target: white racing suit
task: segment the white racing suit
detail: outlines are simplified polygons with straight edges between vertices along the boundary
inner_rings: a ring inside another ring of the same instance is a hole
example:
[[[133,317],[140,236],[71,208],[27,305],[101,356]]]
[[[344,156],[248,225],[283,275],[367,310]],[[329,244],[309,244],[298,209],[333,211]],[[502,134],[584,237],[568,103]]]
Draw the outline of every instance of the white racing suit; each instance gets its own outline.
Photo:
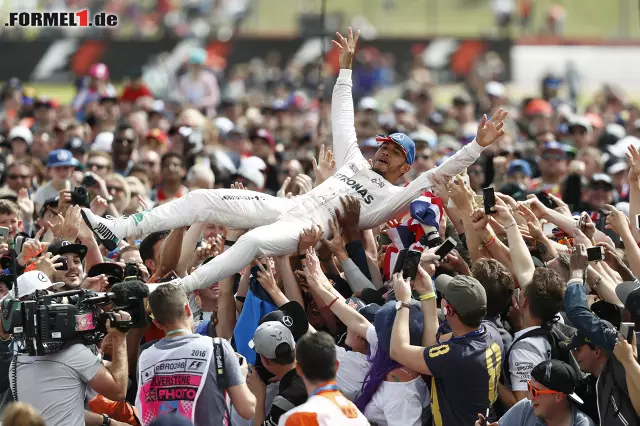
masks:
[[[404,188],[395,186],[374,171],[359,151],[354,124],[354,114],[352,94],[351,70],[342,69],[335,85],[332,98],[332,116],[333,150],[336,161],[336,173],[320,185],[303,195],[288,199],[245,190],[223,189],[193,191],[186,196],[143,213],[126,218],[125,223],[110,228],[122,230],[114,232],[119,238],[187,226],[197,222],[215,223],[234,229],[250,229],[233,246],[206,264],[196,269],[194,273],[180,280],[186,291],[191,291],[208,286],[241,270],[256,258],[263,256],[279,256],[297,252],[300,231],[314,224],[322,225],[326,234],[329,229],[328,220],[335,216],[335,209],[340,208],[340,197],[349,195],[357,198],[361,204],[359,228],[365,230],[380,225],[406,211],[410,202],[419,196],[424,188],[431,188],[430,177],[436,174],[443,176],[452,176],[462,172],[478,158],[483,148],[473,141],[438,167],[424,173]]]

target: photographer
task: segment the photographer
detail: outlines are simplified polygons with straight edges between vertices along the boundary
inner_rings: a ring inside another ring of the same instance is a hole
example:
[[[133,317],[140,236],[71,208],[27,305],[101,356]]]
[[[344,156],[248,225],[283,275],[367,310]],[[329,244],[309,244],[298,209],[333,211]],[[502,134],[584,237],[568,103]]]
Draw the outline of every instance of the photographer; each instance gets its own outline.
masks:
[[[573,250],[570,261],[570,277],[564,298],[565,311],[572,324],[588,339],[595,345],[603,348],[610,355],[601,372],[597,383],[598,409],[601,426],[638,424],[640,420],[638,414],[640,406],[637,401],[640,396],[637,390],[637,381],[629,383],[627,377],[637,376],[638,369],[635,343],[635,337],[631,346],[620,341],[618,332],[589,310],[584,286],[586,270],[589,264],[585,245],[579,244]],[[632,296],[633,292],[622,294],[625,284],[620,284],[616,290],[619,297],[625,305],[626,314],[630,314],[632,320],[637,323],[638,312],[634,312],[635,303]],[[633,351],[630,359],[628,352]]]
[[[102,362],[92,348],[78,343],[52,354],[34,356],[19,354],[10,367],[15,369],[15,376],[11,375],[11,385],[17,400],[31,404],[40,412],[47,425],[85,425],[84,401],[88,385],[96,392],[112,400],[123,400],[126,394],[128,379],[126,334],[113,327],[110,320],[107,320],[106,329],[113,343],[113,352],[111,362]],[[51,282],[40,273],[23,275],[19,286],[27,289],[42,290],[51,287]],[[114,312],[115,321],[127,321],[132,318],[126,311]],[[102,418],[109,424],[110,420]]]

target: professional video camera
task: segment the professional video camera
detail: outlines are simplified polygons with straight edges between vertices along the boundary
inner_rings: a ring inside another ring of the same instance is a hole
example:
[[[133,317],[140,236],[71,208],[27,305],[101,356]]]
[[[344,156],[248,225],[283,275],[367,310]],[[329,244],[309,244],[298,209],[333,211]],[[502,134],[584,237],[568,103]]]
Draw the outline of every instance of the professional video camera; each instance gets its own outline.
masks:
[[[146,317],[143,299],[149,295],[148,287],[140,281],[128,281],[113,285],[110,293],[99,293],[82,289],[53,293],[38,291],[20,300],[7,297],[1,303],[2,308],[1,321],[4,332],[12,334],[15,340],[24,344],[18,344],[19,351],[34,356],[54,353],[77,343],[89,345],[98,342],[106,333],[106,321],[110,318],[112,326],[124,332],[134,328],[143,328],[146,324]],[[127,311],[132,316],[130,321],[115,321],[114,311]],[[57,303],[65,296],[70,303]]]

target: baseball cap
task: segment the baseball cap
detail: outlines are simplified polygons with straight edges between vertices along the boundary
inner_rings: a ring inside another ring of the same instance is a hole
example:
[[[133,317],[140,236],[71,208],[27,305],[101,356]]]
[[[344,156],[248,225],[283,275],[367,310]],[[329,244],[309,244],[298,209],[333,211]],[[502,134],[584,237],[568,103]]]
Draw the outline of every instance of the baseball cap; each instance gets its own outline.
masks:
[[[452,104],[457,107],[467,105],[472,103],[473,101],[469,95],[468,93],[464,92],[455,96],[452,101]]]
[[[376,136],[376,141],[382,143],[389,142],[393,142],[400,146],[403,150],[405,154],[407,162],[410,166],[414,163],[415,155],[415,144],[411,138],[407,135],[403,133],[394,133],[387,136],[381,135]]]
[[[585,344],[589,344],[596,345],[588,339],[579,329],[576,334],[575,333],[571,339],[571,341],[565,348],[568,350],[572,350],[577,348]],[[609,322],[605,320],[601,320],[602,323],[606,324],[607,328],[607,332],[617,335],[617,331],[613,325]]]
[[[378,102],[375,98],[371,97],[364,97],[359,101],[358,106],[358,110],[365,111],[367,110],[378,111],[379,107],[379,103]]]
[[[123,268],[119,265],[115,263],[111,262],[105,262],[96,264],[90,268],[87,274],[88,277],[95,277],[101,275],[105,275],[108,279],[110,285],[113,286],[114,284],[122,282],[124,279],[124,273]]]
[[[567,147],[563,144],[556,141],[549,141],[551,142],[546,142],[543,146],[543,151],[558,151],[566,154],[567,152]]]
[[[192,64],[203,65],[206,61],[207,57],[207,53],[204,49],[200,48],[195,48],[191,50],[189,59],[189,63]]]
[[[393,104],[393,112],[396,113],[402,113],[413,114],[414,110],[412,104],[408,101],[404,99],[397,99]]]
[[[309,326],[307,317],[305,312],[301,305],[295,301],[291,301],[281,306],[276,310],[269,313],[262,317],[260,324],[267,322],[276,321],[280,322],[289,328],[295,340],[299,340],[303,335],[307,333]]]
[[[43,217],[48,208],[57,208],[59,201],[59,196],[56,196],[56,197],[46,200],[43,204],[39,212],[39,217]]]
[[[532,170],[530,164],[525,160],[519,159],[515,159],[510,162],[508,168],[507,175],[511,175],[515,173],[522,173],[529,177],[532,177]]]
[[[112,146],[114,135],[112,132],[102,132],[97,134],[92,145],[91,150],[93,151],[112,152]]]
[[[585,129],[588,133],[592,133],[592,127],[590,122],[588,118],[584,116],[575,116],[571,121],[569,125],[570,130],[576,127],[581,127]]]
[[[572,367],[562,361],[554,359],[550,359],[542,362],[531,370],[531,377],[541,384],[549,389],[566,394],[570,399],[579,404],[583,404],[583,400],[575,394],[575,389],[578,383],[578,378]]]
[[[365,317],[373,325],[376,313],[381,309],[380,305],[373,303],[367,304],[359,298],[355,297],[351,297],[347,299],[346,298],[345,303],[355,309],[359,313]]]
[[[85,153],[89,152],[90,148],[81,138],[77,137],[73,137],[66,143],[65,149],[73,153],[75,152],[80,153]]]
[[[248,346],[258,354],[263,356],[268,359],[275,359],[277,356],[277,348],[285,343],[288,347],[288,352],[292,352],[295,348],[295,340],[289,328],[279,321],[268,321],[259,325],[254,334],[253,339],[249,341]]]
[[[23,139],[27,144],[27,145],[31,146],[33,139],[33,135],[30,129],[24,126],[15,126],[10,131],[7,139],[10,141],[16,139]]]
[[[589,181],[589,186],[595,186],[599,184],[603,184],[607,185],[610,189],[613,189],[613,183],[611,178],[607,175],[603,173],[597,173],[593,175]]]
[[[275,140],[272,135],[267,129],[261,128],[260,128],[253,134],[251,138],[252,140],[257,138],[262,139],[268,142],[270,146],[275,146]]]
[[[459,275],[454,277],[444,274],[440,274],[435,281],[436,288],[453,307],[456,312],[463,316],[472,316],[483,317],[486,315],[487,305],[486,291],[479,281],[472,277],[464,275]]]
[[[7,187],[3,188],[0,188],[0,199],[7,200],[9,200],[13,202],[17,202],[17,193],[13,190]]]
[[[73,160],[73,156],[71,152],[65,149],[57,149],[49,153],[47,166],[48,168],[75,166],[75,162]]]
[[[168,143],[168,138],[167,134],[163,130],[156,128],[154,128],[149,131],[146,136],[146,139],[153,139],[160,143],[160,144],[165,145]]]
[[[87,253],[87,246],[82,244],[78,244],[72,243],[68,241],[62,241],[51,244],[47,250],[54,255],[60,255],[68,253],[72,253],[78,255],[83,261]]]
[[[489,81],[485,86],[485,90],[487,94],[488,95],[496,97],[500,97],[504,96],[505,92],[505,88],[503,84],[499,82],[495,81]]]
[[[607,174],[612,175],[627,171],[629,169],[629,165],[626,162],[622,161],[618,161],[608,166],[606,170]]]
[[[640,283],[633,281],[626,281],[616,286],[615,291],[617,296],[624,305],[625,309],[626,309],[635,317],[640,317]]]
[[[553,115],[554,110],[550,103],[542,99],[534,99],[528,103],[525,109],[525,115],[540,115],[549,116]]]
[[[65,285],[63,282],[53,284],[47,276],[47,275],[40,271],[30,271],[20,275],[17,279],[17,288],[18,294],[15,296],[19,298],[30,294],[38,290],[44,290],[52,288],[59,288]]]

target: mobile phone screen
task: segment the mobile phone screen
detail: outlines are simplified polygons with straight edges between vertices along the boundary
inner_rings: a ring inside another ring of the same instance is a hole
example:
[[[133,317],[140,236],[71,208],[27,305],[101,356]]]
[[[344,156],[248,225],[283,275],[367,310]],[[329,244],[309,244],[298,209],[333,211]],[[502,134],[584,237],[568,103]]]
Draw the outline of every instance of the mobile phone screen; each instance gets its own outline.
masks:
[[[452,250],[457,246],[457,242],[451,237],[449,237],[444,243],[439,246],[435,253],[435,254],[439,256],[441,260]]]
[[[399,250],[396,260],[393,273],[398,273],[402,271],[403,269],[404,264],[408,249],[404,249],[400,251]]]
[[[408,278],[413,281],[416,277],[417,271],[422,253],[414,250],[409,250],[406,255],[404,263],[402,270],[403,278]]]
[[[487,188],[483,188],[483,192],[484,206],[485,214],[491,214],[495,213],[491,210],[495,205],[495,191],[493,187],[489,187]]]

